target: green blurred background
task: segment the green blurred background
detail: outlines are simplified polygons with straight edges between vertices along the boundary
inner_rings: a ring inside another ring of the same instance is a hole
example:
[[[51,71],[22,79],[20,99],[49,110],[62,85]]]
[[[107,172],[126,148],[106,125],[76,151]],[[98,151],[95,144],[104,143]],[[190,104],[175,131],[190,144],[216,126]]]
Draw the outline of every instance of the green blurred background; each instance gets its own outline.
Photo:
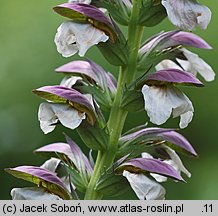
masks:
[[[81,143],[76,132],[67,130],[60,126],[52,133],[48,135],[44,135],[40,129],[37,117],[38,106],[42,100],[32,95],[31,90],[40,86],[58,84],[63,76],[54,73],[55,68],[78,57],[66,59],[57,53],[53,40],[57,28],[64,19],[52,12],[52,7],[64,1],[53,0],[51,1],[40,0],[36,1],[24,0],[14,1],[0,0],[0,87],[1,85],[0,96],[1,100],[0,109],[0,199],[10,199],[10,190],[14,187],[27,186],[28,184],[9,175],[3,171],[4,168],[22,165],[39,165],[44,161],[31,153],[36,148],[46,144],[58,141],[64,141],[62,131],[65,130],[77,143]],[[171,181],[163,185],[167,188],[167,199],[218,199],[218,145],[217,141],[218,127],[218,80],[211,83],[206,83],[205,87],[200,89],[192,88],[185,88],[184,90],[189,96],[195,107],[195,116],[193,121],[188,128],[181,132],[189,139],[199,154],[199,158],[183,158],[186,165],[192,173],[192,178],[187,180],[188,184],[180,183],[175,183]],[[218,71],[218,42],[217,44],[218,33],[217,29],[218,23],[218,5],[216,1],[210,0],[202,0],[201,2],[208,5],[211,9],[213,13],[213,18],[211,23],[206,31],[197,30],[196,33],[203,37],[213,46],[214,50],[210,51],[200,50],[197,51],[207,62],[211,64],[215,71]],[[103,66],[117,76],[118,69],[108,64],[100,54],[97,48],[93,48],[89,51],[87,56]],[[145,33],[146,37],[164,30],[170,30],[174,28],[166,18],[161,24],[154,28],[146,28]],[[134,126],[138,123],[143,124],[147,118],[145,114],[140,113],[129,115],[125,130]],[[169,121],[163,127],[178,127],[178,119]],[[129,199],[134,198],[133,193],[129,192]],[[83,149],[87,152],[87,148]]]

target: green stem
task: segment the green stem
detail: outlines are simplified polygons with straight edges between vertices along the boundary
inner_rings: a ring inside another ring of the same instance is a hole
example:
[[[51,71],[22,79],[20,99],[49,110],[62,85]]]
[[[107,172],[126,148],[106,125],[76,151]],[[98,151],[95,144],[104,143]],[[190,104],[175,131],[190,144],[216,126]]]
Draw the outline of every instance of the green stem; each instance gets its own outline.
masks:
[[[110,116],[108,122],[108,128],[110,133],[110,137],[108,149],[106,153],[105,160],[105,166],[108,167],[112,165],[116,156],[116,154],[118,146],[118,141],[122,132],[125,122],[128,112],[120,107],[120,105],[122,98],[123,88],[126,82],[126,77],[127,71],[125,67],[121,67],[119,75],[118,83],[117,88],[117,92],[112,109],[111,110]]]
[[[84,199],[87,200],[95,200],[100,199],[98,200],[102,199],[103,196],[99,193],[96,191],[95,190],[96,183],[98,179],[101,174],[101,170],[104,165],[105,164],[101,164],[105,161],[102,160],[102,153],[103,152],[99,151],[97,157],[94,169],[93,174],[91,178],[87,189],[86,192]]]
[[[131,19],[129,25],[128,38],[129,48],[130,50],[127,68],[127,84],[129,84],[134,78],[136,73],[137,65],[138,52],[141,42],[143,34],[143,30],[144,30],[143,26],[139,26],[138,23],[138,16],[140,8],[140,0],[134,0],[133,3],[133,9]]]
[[[140,46],[143,33],[143,27],[138,25],[138,17],[140,6],[139,0],[133,0],[133,9],[129,26],[128,39],[128,43],[130,52],[129,53],[129,57],[127,66],[119,68],[120,70],[117,87],[117,92],[111,109],[110,116],[108,122],[108,127],[110,134],[110,138],[108,147],[107,151],[103,152],[98,152],[98,156],[96,162],[93,174],[88,186],[84,199],[94,200],[95,199],[100,199],[104,197],[95,190],[96,183],[101,174],[104,170],[112,165],[115,159],[118,146],[118,142],[122,132],[128,112],[122,109],[121,105],[122,95],[124,86],[130,83],[134,79],[137,67],[137,62],[139,46]]]
[[[112,165],[113,162],[116,155],[117,147],[117,143],[123,128],[127,114],[127,111],[120,109],[120,103],[122,95],[122,84],[124,83],[125,79],[125,72],[122,67],[120,70],[117,88],[117,92],[116,95],[110,115],[108,123],[108,128],[110,132],[110,135],[109,146],[106,152],[98,152],[97,160],[96,161],[95,166],[92,177],[89,183],[85,196],[84,200],[92,200],[102,198],[102,195],[95,191],[96,182],[104,169]],[[119,125],[114,123],[119,122]]]

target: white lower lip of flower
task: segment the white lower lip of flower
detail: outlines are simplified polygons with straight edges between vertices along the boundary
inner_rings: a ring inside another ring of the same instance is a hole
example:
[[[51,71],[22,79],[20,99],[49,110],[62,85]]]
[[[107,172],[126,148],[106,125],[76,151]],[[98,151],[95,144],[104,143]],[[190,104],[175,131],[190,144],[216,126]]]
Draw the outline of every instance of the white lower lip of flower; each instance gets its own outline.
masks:
[[[188,60],[184,60],[177,58],[176,57],[177,62],[181,65],[181,67],[172,61],[167,59],[162,61],[154,67],[157,71],[160,70],[166,69],[173,68],[186,71],[187,72],[189,72],[196,76],[198,72],[206,81],[213,81],[215,78],[215,73],[209,64],[208,64],[196,54],[184,48],[181,49],[181,50],[187,59]]]
[[[184,55],[187,59],[189,63],[190,64],[183,64],[183,63],[181,60],[180,62],[182,66],[186,70],[195,74],[198,72],[206,81],[213,81],[215,78],[215,73],[211,67],[210,65],[209,65],[202,59],[196,54],[184,48],[181,49]]]
[[[182,129],[187,127],[188,125],[192,120],[193,116],[193,111],[189,111],[185,113],[180,115],[180,120],[179,127]]]
[[[193,30],[198,24],[202,29],[206,29],[211,19],[211,11],[205,6],[200,4],[195,0],[176,0],[178,1],[172,0],[162,0],[162,4],[165,8],[167,12],[168,16],[168,17],[172,23],[182,29],[189,30]]]
[[[186,127],[191,120],[192,118],[192,114],[194,110],[191,102],[180,90],[175,87],[171,85],[163,86],[150,86],[144,85],[142,89],[145,105],[145,110],[146,110],[151,122],[155,124],[160,125],[164,123],[170,118],[170,117],[172,113],[174,118],[175,117],[181,116],[180,121],[180,125],[182,128]],[[183,115],[186,114],[185,116]]]
[[[141,154],[142,158],[153,159],[153,156],[150,154],[146,152],[144,152]]]
[[[43,163],[40,167],[44,169],[46,169],[52,172],[56,172],[56,170],[61,161],[61,160],[54,158],[52,158],[48,160]]]
[[[140,200],[164,200],[165,198],[166,191],[165,190],[161,185],[154,181],[150,179],[146,176],[143,174],[134,174],[124,170],[123,172],[123,176],[126,177],[132,188]]]
[[[70,106],[66,104],[58,104],[46,103],[42,103],[39,108],[38,117],[40,122],[40,126],[43,132],[46,134],[54,130],[55,128],[55,124],[59,121],[60,121],[62,125],[73,130],[73,129],[77,128],[86,117],[85,113],[80,113],[76,110],[74,109]]]
[[[38,118],[40,122],[40,127],[45,134],[52,132],[55,128],[56,127],[55,125],[58,121],[57,117],[55,116],[54,112],[50,106],[50,104],[48,103],[43,103],[39,105]]]
[[[188,176],[189,178],[191,177],[191,173],[186,169],[181,160],[178,154],[172,149],[166,145],[162,144],[161,147],[164,148],[168,155],[169,155],[170,159],[162,161],[170,165],[176,170],[180,173],[182,172]],[[167,181],[167,177],[158,174],[152,173],[149,174],[158,182],[163,182]],[[144,152],[140,155],[142,155],[142,158],[152,158],[154,157],[150,154],[146,152]]]
[[[80,81],[83,79],[81,77],[73,76],[69,77],[64,77],[61,82],[60,85],[61,86],[68,87],[66,88],[71,88],[78,82],[76,81]]]
[[[90,4],[91,2],[91,0],[70,0],[67,2],[72,3],[79,3]]]
[[[172,162],[169,162],[169,160],[167,161],[168,160],[163,161],[173,166],[178,172],[182,172],[188,176],[189,178],[191,177],[191,173],[186,169],[177,153],[172,149],[169,147],[165,145],[163,145],[163,146],[167,153],[170,157]]]
[[[155,68],[157,71],[167,69],[172,68],[180,70],[182,70],[182,68],[174,62],[172,60],[166,59],[160,62],[160,63],[155,66]]]
[[[45,191],[45,189],[41,188],[34,187],[31,187],[27,188],[13,188],[11,191],[12,200],[62,200],[61,198],[53,194],[51,194]]]
[[[79,55],[79,56],[83,57],[89,48],[101,42],[106,42],[109,38],[104,32],[96,28],[90,24],[80,23],[76,23],[72,21],[66,21],[60,25],[57,31],[55,38],[55,42],[57,47],[57,51],[65,57],[69,57],[77,53],[78,51]]]

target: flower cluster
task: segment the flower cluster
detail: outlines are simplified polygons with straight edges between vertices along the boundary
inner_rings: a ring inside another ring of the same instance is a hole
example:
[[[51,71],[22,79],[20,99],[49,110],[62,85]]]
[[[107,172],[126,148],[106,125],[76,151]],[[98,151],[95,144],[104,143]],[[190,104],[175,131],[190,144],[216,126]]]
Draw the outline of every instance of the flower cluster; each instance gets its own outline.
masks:
[[[186,49],[190,47],[205,49],[211,49],[210,45],[199,36],[184,30],[193,31],[197,25],[205,30],[211,19],[211,13],[209,9],[194,0],[182,0],[178,1],[170,0],[117,0],[71,0],[54,8],[55,12],[68,19],[58,27],[54,41],[60,54],[66,58],[78,54],[82,58],[92,46],[97,46],[108,62],[121,68],[118,79],[90,59],[72,61],[56,69],[56,73],[65,75],[59,85],[41,87],[32,91],[46,101],[39,106],[38,117],[42,131],[46,134],[52,132],[57,126],[61,125],[72,130],[76,129],[83,142],[90,151],[89,158],[85,156],[81,149],[69,136],[65,135],[66,143],[55,143],[47,145],[35,150],[36,154],[42,155],[48,159],[41,167],[27,166],[6,169],[11,175],[35,183],[37,187],[12,189],[11,194],[13,199],[49,199],[53,200],[68,199],[100,199],[104,196],[113,197],[124,193],[130,186],[139,199],[165,199],[166,190],[160,183],[171,179],[176,182],[183,181],[182,172],[189,178],[191,174],[184,165],[178,154],[182,153],[191,156],[197,156],[196,152],[187,139],[180,134],[177,130],[157,127],[148,127],[146,123],[123,133],[124,124],[128,113],[135,112],[146,112],[150,122],[158,126],[163,124],[171,117],[180,117],[179,128],[186,128],[192,120],[194,112],[192,101],[182,92],[182,86],[202,87],[203,83],[198,78],[198,73],[207,81],[214,81],[215,74],[212,68],[196,54]],[[142,43],[143,27],[152,27],[161,22],[166,16],[179,30],[160,33]],[[123,34],[118,24],[128,26],[128,38]],[[109,119],[105,117],[105,111],[110,112]],[[80,198],[77,192],[85,196]]]

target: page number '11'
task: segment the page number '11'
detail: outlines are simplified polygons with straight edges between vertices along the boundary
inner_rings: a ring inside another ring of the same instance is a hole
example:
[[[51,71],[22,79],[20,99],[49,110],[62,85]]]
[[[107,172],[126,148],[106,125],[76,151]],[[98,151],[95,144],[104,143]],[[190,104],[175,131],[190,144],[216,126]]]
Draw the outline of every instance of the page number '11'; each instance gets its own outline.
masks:
[[[213,208],[212,204],[205,204],[204,207],[204,211],[201,212],[205,212],[208,213],[206,212],[210,213],[208,212],[212,213],[213,209]]]

